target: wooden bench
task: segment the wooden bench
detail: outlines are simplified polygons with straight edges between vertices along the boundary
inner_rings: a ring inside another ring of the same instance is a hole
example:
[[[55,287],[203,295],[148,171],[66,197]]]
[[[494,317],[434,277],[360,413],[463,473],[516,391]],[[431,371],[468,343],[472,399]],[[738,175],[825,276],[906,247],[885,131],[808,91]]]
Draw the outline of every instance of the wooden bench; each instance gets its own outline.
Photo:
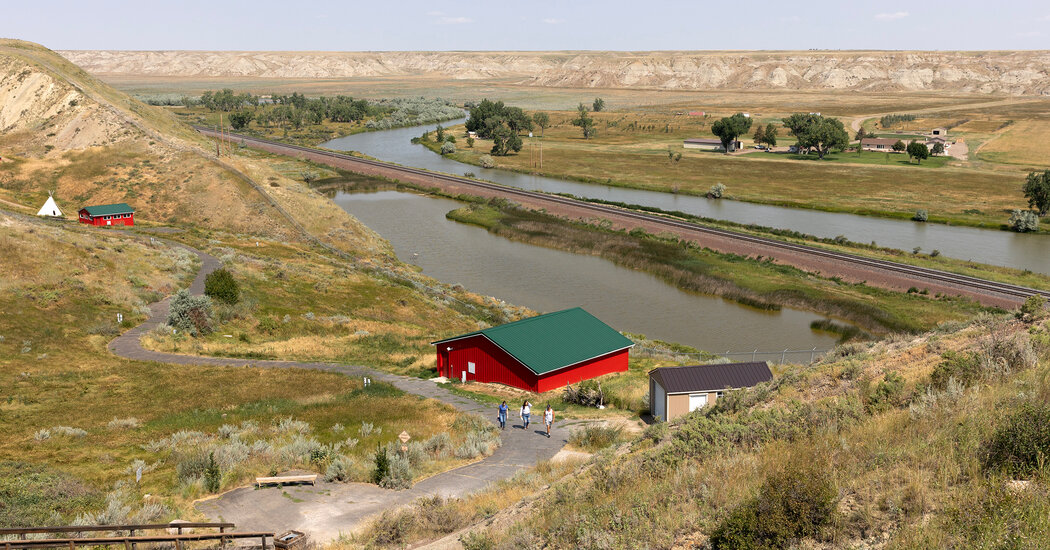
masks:
[[[267,484],[273,484],[282,485],[292,483],[307,483],[314,485],[318,476],[317,474],[310,474],[306,475],[293,475],[285,476],[263,477],[256,477],[256,484],[260,487]]]

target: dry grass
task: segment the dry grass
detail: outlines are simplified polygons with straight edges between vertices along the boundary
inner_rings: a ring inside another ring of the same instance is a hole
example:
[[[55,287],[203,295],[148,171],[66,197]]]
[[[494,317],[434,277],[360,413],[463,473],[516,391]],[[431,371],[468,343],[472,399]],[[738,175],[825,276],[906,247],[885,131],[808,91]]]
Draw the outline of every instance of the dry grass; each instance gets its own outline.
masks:
[[[1044,145],[1050,137],[1050,121],[1042,120],[1029,120],[1013,123],[995,137],[981,146],[978,156],[983,161],[1035,167],[1043,167],[1050,166],[1050,160],[1046,154]]]

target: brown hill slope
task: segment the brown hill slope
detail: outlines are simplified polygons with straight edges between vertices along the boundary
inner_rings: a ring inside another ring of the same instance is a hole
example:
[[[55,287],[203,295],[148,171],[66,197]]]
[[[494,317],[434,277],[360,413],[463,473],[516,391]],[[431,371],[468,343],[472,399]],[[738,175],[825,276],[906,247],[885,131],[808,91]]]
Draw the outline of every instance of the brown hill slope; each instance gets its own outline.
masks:
[[[682,90],[697,89],[767,89],[891,91],[895,90],[1050,95],[1050,51],[930,52],[867,51],[735,52],[731,51],[593,52],[243,52],[221,51],[61,51],[62,55],[95,74],[176,76],[296,78],[337,78],[428,75],[457,79],[510,78],[527,85],[577,87],[620,87]]]

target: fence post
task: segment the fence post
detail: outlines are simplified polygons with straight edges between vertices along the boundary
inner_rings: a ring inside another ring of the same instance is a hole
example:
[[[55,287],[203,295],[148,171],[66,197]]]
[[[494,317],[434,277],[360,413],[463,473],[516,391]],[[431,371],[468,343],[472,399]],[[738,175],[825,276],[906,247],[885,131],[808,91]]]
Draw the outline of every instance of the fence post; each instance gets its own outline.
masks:
[[[753,352],[753,357],[752,362],[756,362],[757,360],[757,347]]]
[[[815,346],[811,352],[811,364],[815,359],[816,347]]]
[[[786,360],[786,354],[788,350],[789,349],[785,349],[782,353],[782,358],[781,365],[785,364]]]

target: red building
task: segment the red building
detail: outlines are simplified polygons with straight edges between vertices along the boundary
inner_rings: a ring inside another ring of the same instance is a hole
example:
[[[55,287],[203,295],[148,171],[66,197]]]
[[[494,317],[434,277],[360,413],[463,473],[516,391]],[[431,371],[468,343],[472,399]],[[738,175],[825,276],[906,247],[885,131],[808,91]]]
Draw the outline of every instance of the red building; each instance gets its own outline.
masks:
[[[79,212],[79,222],[99,226],[111,226],[115,225],[134,226],[134,209],[125,203],[112,204],[95,206],[89,206],[82,208]]]
[[[440,376],[471,381],[500,383],[534,392],[544,392],[609,373],[627,371],[629,352],[634,343],[581,308],[571,308],[433,342],[436,347],[438,372]]]

